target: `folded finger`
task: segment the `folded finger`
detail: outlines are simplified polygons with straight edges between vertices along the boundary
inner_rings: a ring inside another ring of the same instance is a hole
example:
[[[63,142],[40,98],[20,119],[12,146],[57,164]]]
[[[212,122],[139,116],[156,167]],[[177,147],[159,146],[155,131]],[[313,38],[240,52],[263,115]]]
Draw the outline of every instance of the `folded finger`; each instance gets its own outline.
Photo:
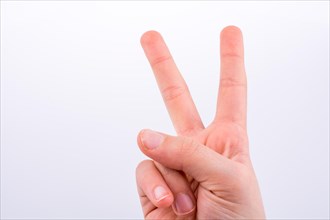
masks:
[[[194,194],[189,183],[184,175],[176,170],[171,169],[166,167],[159,163],[154,161],[155,165],[162,175],[169,188],[170,188],[172,193],[174,197],[174,201],[172,205],[173,210],[177,216],[183,216],[187,219],[190,216],[194,216],[195,212],[196,202]]]
[[[162,208],[171,206],[173,202],[173,194],[160,173],[151,160],[146,160],[141,162],[138,166],[136,170],[136,179],[140,198],[143,209],[145,215],[156,207],[160,207]]]

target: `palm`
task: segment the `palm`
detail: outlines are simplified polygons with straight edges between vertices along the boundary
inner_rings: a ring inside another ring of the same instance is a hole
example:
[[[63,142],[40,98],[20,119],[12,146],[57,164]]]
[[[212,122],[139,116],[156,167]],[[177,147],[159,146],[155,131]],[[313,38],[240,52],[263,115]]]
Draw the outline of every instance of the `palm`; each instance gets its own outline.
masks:
[[[240,169],[233,169],[238,170],[244,169],[254,178],[253,170],[250,162],[248,150],[248,139],[246,129],[246,79],[244,67],[243,50],[243,46],[241,32],[236,27],[229,27],[224,30],[221,35],[221,75],[218,100],[215,119],[209,126],[205,128],[194,104],[187,87],[170,54],[167,47],[159,34],[155,32],[149,32],[142,37],[141,42],[155,75],[166,106],[178,135],[187,136],[208,147],[232,161],[232,166]],[[227,193],[231,189],[236,186],[232,186],[230,180],[223,180],[223,189],[213,189],[213,185],[218,184],[211,181],[200,183],[196,181],[189,176],[185,175],[189,182],[191,189],[195,196],[197,209],[194,217],[201,218],[210,217],[209,212],[215,212],[213,204],[217,204],[225,208],[217,210],[217,217],[221,216],[226,217],[226,207],[230,204],[239,204],[244,202],[234,195]],[[144,194],[140,193],[142,205],[146,218],[155,219],[163,218],[166,219],[174,219],[178,216],[173,211],[172,207],[162,208],[158,208],[152,204]],[[238,187],[236,190],[242,193]],[[241,176],[238,172],[236,176]]]

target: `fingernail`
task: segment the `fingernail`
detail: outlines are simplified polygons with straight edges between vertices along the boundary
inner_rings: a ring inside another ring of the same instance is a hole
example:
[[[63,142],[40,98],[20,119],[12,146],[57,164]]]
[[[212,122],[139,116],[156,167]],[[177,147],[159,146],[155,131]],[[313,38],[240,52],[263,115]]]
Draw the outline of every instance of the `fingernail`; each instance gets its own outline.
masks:
[[[154,149],[158,147],[162,142],[164,138],[162,135],[154,131],[150,130],[143,130],[141,134],[141,141],[144,146],[149,149]]]
[[[157,186],[154,190],[154,195],[157,201],[159,201],[163,199],[169,195],[167,191],[166,191],[164,187],[160,186]]]
[[[190,212],[194,209],[194,205],[189,195],[182,193],[180,193],[176,195],[175,202],[175,207],[177,212],[181,214],[189,213]]]

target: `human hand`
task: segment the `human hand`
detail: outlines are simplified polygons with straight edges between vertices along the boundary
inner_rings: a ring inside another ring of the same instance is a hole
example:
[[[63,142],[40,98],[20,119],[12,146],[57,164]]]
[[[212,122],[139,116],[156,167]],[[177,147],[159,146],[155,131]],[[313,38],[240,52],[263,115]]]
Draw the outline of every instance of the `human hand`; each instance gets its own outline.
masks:
[[[247,85],[244,64],[244,51],[241,31],[237,27],[229,26],[222,31],[220,37],[221,73],[216,115],[212,123],[205,128],[194,104],[187,86],[177,68],[168,49],[160,35],[155,31],[146,32],[141,39],[142,46],[151,65],[164,101],[178,136],[172,136],[150,130],[142,130],[138,136],[138,144],[142,152],[154,160],[146,160],[141,162],[136,169],[136,175],[138,190],[145,219],[178,219],[182,218],[195,219],[263,219],[265,216],[261,197],[256,177],[254,173],[249,154],[246,124],[246,96]]]

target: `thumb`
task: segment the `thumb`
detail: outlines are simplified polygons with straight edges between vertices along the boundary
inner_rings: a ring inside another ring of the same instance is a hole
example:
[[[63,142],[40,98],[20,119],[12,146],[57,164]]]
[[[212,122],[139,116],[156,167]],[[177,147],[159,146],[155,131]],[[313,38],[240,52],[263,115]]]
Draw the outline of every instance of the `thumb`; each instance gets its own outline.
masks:
[[[169,168],[182,171],[191,176],[200,183],[207,181],[216,177],[221,179],[227,177],[230,171],[232,161],[226,158],[207,147],[197,142],[190,138],[180,136],[180,137],[172,136],[146,129],[141,131],[138,136],[138,144],[142,152],[154,160]]]

